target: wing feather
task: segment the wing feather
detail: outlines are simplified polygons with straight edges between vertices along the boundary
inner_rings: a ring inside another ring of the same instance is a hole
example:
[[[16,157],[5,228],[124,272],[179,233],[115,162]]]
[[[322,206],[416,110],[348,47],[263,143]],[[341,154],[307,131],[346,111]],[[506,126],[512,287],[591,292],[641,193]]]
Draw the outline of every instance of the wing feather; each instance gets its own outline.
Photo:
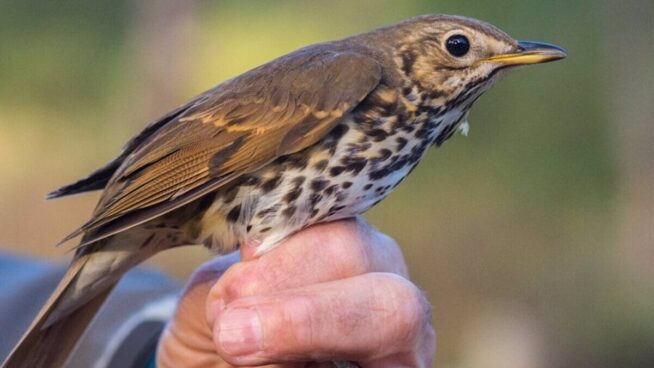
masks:
[[[370,57],[351,52],[343,52],[319,45],[301,50],[260,67],[222,84],[202,95],[181,114],[157,130],[132,151],[110,179],[91,220],[69,236],[64,241],[84,232],[86,236],[82,246],[131,227],[177,208],[213,190],[244,174],[255,171],[280,156],[297,152],[319,141],[370,93],[380,82],[382,71],[378,63]]]

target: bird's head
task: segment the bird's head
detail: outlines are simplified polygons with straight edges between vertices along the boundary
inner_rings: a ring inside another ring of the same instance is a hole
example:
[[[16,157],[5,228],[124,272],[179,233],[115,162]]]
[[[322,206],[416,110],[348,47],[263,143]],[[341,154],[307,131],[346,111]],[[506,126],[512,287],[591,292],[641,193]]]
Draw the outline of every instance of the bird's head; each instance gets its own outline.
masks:
[[[565,51],[559,47],[549,44],[516,40],[497,28],[487,23],[465,17],[441,15],[428,15],[410,19],[397,25],[393,32],[396,52],[395,60],[403,74],[422,89],[429,92],[433,98],[446,104],[458,100],[474,100],[494,83],[505,71],[519,66],[542,63],[561,59],[566,57]]]

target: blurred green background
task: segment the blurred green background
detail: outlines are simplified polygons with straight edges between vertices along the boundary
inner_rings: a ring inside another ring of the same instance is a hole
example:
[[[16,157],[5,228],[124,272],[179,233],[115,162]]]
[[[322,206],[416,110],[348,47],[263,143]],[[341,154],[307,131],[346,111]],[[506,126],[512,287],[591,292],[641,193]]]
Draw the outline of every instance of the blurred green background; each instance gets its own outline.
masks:
[[[145,124],[207,88],[280,55],[310,43],[343,37],[424,13],[455,13],[489,21],[517,38],[547,41],[567,47],[570,55],[567,61],[515,71],[479,101],[470,115],[471,131],[468,138],[457,136],[441,148],[432,150],[412,177],[366,217],[402,244],[414,281],[424,289],[434,305],[434,319],[439,336],[436,366],[453,368],[654,367],[654,67],[654,1],[594,1],[389,1],[72,1],[0,0],[0,249],[53,260],[66,255],[52,245],[87,219],[97,199],[96,193],[46,203],[44,193],[89,173],[113,157],[125,141]],[[151,263],[183,278],[210,255],[203,249],[186,249],[159,256]]]

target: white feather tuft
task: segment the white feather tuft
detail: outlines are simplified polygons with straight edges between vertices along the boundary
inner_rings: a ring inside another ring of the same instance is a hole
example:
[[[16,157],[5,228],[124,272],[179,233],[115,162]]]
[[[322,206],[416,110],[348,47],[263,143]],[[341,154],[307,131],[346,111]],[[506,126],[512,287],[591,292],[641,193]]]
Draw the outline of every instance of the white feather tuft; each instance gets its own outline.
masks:
[[[467,113],[463,120],[464,121],[460,123],[457,129],[463,136],[468,136],[469,131],[470,127],[468,122],[468,118]]]

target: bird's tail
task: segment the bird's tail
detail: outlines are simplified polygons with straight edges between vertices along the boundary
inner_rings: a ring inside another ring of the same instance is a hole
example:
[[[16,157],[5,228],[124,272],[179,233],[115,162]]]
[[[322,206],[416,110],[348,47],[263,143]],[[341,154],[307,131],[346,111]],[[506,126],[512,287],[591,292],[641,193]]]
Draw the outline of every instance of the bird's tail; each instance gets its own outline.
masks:
[[[64,365],[70,353],[113,287],[113,284],[108,287],[85,304],[64,317],[52,322],[51,317],[58,309],[59,303],[63,300],[63,296],[69,294],[67,291],[81,273],[90,255],[86,255],[74,260],[64,277],[14,349],[2,365],[3,368],[51,367],[60,367]]]
[[[1,368],[56,368],[65,366],[66,361],[76,346],[78,341],[120,278],[131,268],[159,251],[173,246],[166,241],[166,237],[160,232],[149,232],[134,229],[105,239],[78,252],[60,283],[40,311],[27,331],[4,362]]]

